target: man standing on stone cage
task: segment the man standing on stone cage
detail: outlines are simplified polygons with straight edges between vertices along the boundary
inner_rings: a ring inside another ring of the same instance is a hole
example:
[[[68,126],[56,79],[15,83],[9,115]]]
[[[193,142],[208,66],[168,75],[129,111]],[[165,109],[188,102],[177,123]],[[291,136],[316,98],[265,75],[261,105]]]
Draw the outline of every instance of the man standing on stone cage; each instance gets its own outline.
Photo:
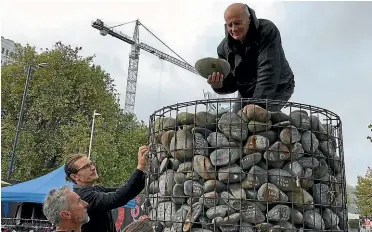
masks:
[[[95,184],[98,179],[98,175],[94,165],[85,154],[74,154],[67,157],[65,164],[65,169],[66,179],[74,183],[75,184],[73,189],[81,198],[89,204],[87,211],[90,218],[89,222],[83,225],[82,232],[116,232],[116,230],[111,211],[112,210],[125,205],[134,198],[144,189],[146,176],[145,171],[147,163],[148,147],[146,146],[141,146],[138,151],[138,162],[136,170],[132,174],[126,183],[119,187],[106,187]]]
[[[294,76],[286,57],[282,46],[280,32],[274,23],[266,19],[258,19],[255,14],[255,11],[245,4],[239,3],[235,3],[227,7],[224,14],[225,22],[225,37],[219,45],[217,49],[218,59],[212,58],[206,58],[198,60],[195,65],[196,70],[205,78],[215,92],[219,94],[230,94],[238,91],[238,98],[249,98],[278,100],[287,102],[293,94],[295,85]],[[233,111],[236,112],[246,106],[250,102],[243,102],[243,106],[240,102],[234,104]],[[280,111],[283,106],[277,105],[270,105],[268,110],[273,111]],[[260,105],[266,108],[265,104]]]

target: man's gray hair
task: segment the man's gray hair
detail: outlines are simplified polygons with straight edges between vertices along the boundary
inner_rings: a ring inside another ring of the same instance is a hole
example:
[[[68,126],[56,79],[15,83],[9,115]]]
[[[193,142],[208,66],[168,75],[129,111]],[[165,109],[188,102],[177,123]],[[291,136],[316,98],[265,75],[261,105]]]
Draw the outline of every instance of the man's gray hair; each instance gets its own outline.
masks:
[[[66,197],[66,190],[70,190],[68,186],[67,185],[57,189],[52,189],[44,201],[43,208],[43,212],[46,217],[53,225],[57,225],[60,221],[60,212],[68,209],[68,203]]]

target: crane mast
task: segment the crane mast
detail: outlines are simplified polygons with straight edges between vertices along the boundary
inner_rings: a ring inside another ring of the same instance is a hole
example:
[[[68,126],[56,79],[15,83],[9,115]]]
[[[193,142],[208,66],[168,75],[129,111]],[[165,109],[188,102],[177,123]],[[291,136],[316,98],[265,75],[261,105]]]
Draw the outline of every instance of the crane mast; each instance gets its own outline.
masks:
[[[115,31],[112,27],[105,25],[103,21],[98,19],[92,23],[92,27],[100,31],[100,34],[104,36],[108,34],[115,38],[116,38],[129,44],[131,44],[131,51],[129,57],[129,62],[127,84],[126,90],[124,112],[126,113],[133,114],[134,110],[136,94],[137,79],[138,75],[139,57],[141,49],[150,53],[162,59],[189,71],[193,73],[198,74],[197,70],[183,59],[181,60],[169,55],[146,44],[139,42],[139,26],[141,25],[152,34],[148,29],[141,24],[139,20],[135,20],[135,27],[134,31],[133,38],[124,34],[120,32]]]

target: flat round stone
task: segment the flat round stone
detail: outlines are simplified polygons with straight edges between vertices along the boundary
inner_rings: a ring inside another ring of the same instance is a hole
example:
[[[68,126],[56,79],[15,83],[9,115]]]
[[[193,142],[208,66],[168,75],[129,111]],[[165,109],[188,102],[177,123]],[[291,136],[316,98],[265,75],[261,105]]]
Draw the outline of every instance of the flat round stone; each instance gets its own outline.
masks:
[[[193,136],[191,132],[187,130],[179,130],[172,139],[170,145],[170,152],[173,157],[183,162],[187,161],[192,159],[193,155]]]
[[[208,143],[213,147],[216,148],[228,148],[230,145],[229,139],[223,134],[219,132],[212,132],[207,138]]]
[[[310,228],[317,230],[323,230],[325,229],[325,225],[323,219],[321,215],[313,210],[309,210],[305,212],[304,213],[304,224]]]
[[[227,112],[222,115],[218,122],[218,127],[223,133],[225,135],[229,138],[234,140],[241,141],[245,140],[247,138],[248,134],[248,128],[247,123],[242,120],[236,113],[231,112]]]
[[[265,215],[261,212],[259,208],[256,204],[252,202],[247,201],[241,204],[241,215],[243,219],[243,221],[250,223],[255,224],[261,223],[265,221]]]
[[[240,182],[246,178],[246,173],[241,168],[241,167],[236,164],[232,164],[227,166],[221,167],[218,171],[218,180],[224,183],[233,183]]]
[[[249,136],[246,143],[244,147],[244,154],[249,154],[257,152],[261,152],[266,151],[266,150],[269,146],[269,139],[266,138],[266,137],[258,135],[251,135],[253,136]]]
[[[271,119],[271,113],[265,109],[257,105],[253,104],[249,104],[244,108],[244,112],[245,112],[248,119],[250,121],[254,120],[260,122],[266,122]]]
[[[243,157],[242,158],[240,162],[240,165],[244,171],[245,170],[248,169],[255,165],[261,161],[262,157],[261,153],[257,152],[250,154]]]
[[[207,141],[202,134],[198,133],[195,133],[194,136],[193,144],[194,146],[194,154],[202,155],[204,156],[208,156],[208,149],[209,145]]]
[[[216,178],[216,175],[214,167],[211,162],[209,158],[204,156],[199,155],[195,155],[193,159],[193,165],[195,172],[199,174],[200,177],[207,180],[212,180]]]
[[[280,133],[280,139],[285,145],[289,145],[299,141],[301,140],[301,135],[295,127],[291,126],[283,129]]]
[[[269,161],[283,161],[287,160],[290,156],[290,153],[288,147],[281,142],[279,141],[277,141],[277,142],[270,146],[268,150],[264,152],[264,158]]]
[[[224,166],[226,165],[235,163],[240,157],[241,155],[240,149],[217,149],[210,154],[210,159],[213,165],[216,166]]]
[[[204,193],[203,186],[198,182],[191,180],[186,180],[184,184],[184,194],[188,196],[199,197],[203,195]]]
[[[291,213],[291,209],[289,206],[280,204],[275,206],[268,212],[267,216],[268,220],[272,222],[278,222],[282,220],[285,221],[289,220]]]
[[[302,140],[301,140],[303,148],[306,153],[310,153],[311,154],[318,150],[319,145],[319,141],[315,135],[310,131],[305,131],[302,135]]]

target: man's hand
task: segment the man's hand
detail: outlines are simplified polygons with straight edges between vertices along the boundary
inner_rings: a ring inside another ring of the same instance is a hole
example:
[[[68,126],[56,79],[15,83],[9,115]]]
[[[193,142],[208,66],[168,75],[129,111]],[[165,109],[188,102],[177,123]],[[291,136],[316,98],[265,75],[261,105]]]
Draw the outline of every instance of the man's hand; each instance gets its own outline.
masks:
[[[217,89],[222,88],[223,74],[221,74],[218,72],[213,72],[212,75],[209,75],[207,81],[207,83],[211,85],[211,87]]]
[[[149,151],[148,146],[144,145],[145,146],[141,146],[138,151],[138,164],[137,169],[138,169],[142,171],[144,171],[145,170],[147,165],[148,153]]]

